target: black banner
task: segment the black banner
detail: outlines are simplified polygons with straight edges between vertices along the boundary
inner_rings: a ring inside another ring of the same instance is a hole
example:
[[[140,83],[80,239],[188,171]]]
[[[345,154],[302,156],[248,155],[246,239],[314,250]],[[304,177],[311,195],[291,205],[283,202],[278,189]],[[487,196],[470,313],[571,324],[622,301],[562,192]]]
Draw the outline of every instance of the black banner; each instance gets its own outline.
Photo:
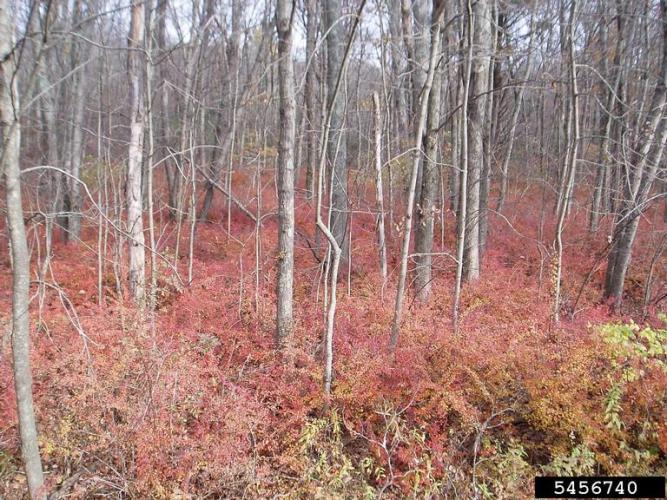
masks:
[[[535,498],[652,498],[660,499],[665,498],[665,477],[607,477],[578,476],[574,477],[535,477]]]

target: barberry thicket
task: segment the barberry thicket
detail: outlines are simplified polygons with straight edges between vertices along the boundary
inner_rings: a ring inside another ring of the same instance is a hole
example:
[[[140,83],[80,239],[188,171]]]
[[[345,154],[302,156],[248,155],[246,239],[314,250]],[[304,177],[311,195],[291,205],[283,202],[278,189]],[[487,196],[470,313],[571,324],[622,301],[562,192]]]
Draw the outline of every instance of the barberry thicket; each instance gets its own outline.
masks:
[[[0,1],[0,118],[2,122],[3,215],[0,233],[0,497],[249,498],[343,498],[530,498],[535,475],[663,475],[667,473],[667,197],[667,0],[636,2],[589,0],[260,0]]]

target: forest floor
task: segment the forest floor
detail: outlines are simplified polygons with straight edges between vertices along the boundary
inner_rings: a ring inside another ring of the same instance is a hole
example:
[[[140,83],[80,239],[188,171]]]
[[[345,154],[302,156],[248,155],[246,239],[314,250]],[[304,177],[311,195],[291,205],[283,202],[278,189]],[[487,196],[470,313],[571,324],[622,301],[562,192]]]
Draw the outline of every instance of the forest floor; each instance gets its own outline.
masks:
[[[414,304],[410,294],[397,350],[388,349],[401,235],[392,227],[389,249],[389,281],[383,289],[377,258],[373,215],[354,213],[352,220],[352,262],[341,270],[335,331],[333,396],[327,403],[322,392],[323,295],[311,204],[302,197],[297,198],[295,301],[296,330],[288,347],[280,353],[273,349],[277,233],[275,217],[266,217],[257,244],[255,224],[233,206],[229,237],[226,208],[218,193],[210,222],[197,224],[192,284],[180,287],[164,264],[160,264],[158,309],[155,315],[143,314],[117,295],[110,251],[103,275],[104,304],[97,304],[97,228],[86,227],[81,244],[67,244],[56,238],[49,281],[61,288],[48,287],[40,307],[36,283],[31,311],[34,389],[42,455],[50,489],[79,498],[103,495],[122,497],[271,497],[280,493],[297,498],[435,496],[507,498],[530,497],[534,474],[628,474],[667,473],[667,381],[664,354],[646,355],[640,346],[665,345],[665,325],[657,316],[665,301],[642,314],[644,286],[655,248],[667,229],[660,207],[644,216],[626,283],[625,317],[613,316],[601,300],[608,226],[592,237],[586,230],[586,200],[574,205],[565,232],[562,321],[552,323],[551,255],[554,224],[550,202],[541,213],[541,191],[530,188],[515,193],[501,216],[491,212],[488,244],[480,280],[463,288],[460,331],[454,335],[451,318],[455,264],[448,256],[435,257],[432,298],[427,305]],[[26,488],[20,465],[9,335],[11,276],[5,233],[0,256],[0,321],[3,325],[0,374],[0,494],[12,499]],[[443,245],[436,225],[436,251],[454,252],[454,215],[446,212]],[[160,253],[174,260],[173,223],[160,225]],[[653,297],[667,292],[667,269],[664,258],[655,267]],[[187,276],[188,244],[185,236],[176,259],[181,275]],[[647,330],[601,326],[631,321],[652,326]],[[237,192],[251,198],[252,186],[241,183]],[[30,230],[35,264],[37,232]],[[265,214],[276,204],[267,194]],[[352,207],[361,211],[372,204],[358,202]]]

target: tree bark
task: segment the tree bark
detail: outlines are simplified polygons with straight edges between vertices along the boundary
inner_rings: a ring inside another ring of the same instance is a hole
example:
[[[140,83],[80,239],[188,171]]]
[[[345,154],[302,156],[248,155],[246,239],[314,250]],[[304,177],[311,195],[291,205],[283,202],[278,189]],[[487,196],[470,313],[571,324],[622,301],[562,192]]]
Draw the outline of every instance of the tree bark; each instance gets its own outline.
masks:
[[[508,188],[508,181],[509,165],[511,160],[519,115],[523,101],[525,90],[527,86],[527,80],[530,76],[532,72],[534,33],[535,26],[534,19],[534,13],[531,11],[530,26],[530,38],[526,60],[526,67],[524,71],[523,82],[518,92],[511,117],[507,149],[504,158],[501,170],[501,181],[500,192],[496,210],[497,212],[502,213],[506,200]]]
[[[474,50],[473,46],[474,34],[474,25],[472,0],[467,0],[467,52],[465,60],[464,73],[462,81],[459,85],[462,94],[460,98],[462,110],[460,115],[461,145],[460,155],[461,159],[461,169],[459,183],[459,197],[457,207],[457,248],[456,261],[457,267],[456,272],[452,319],[454,331],[458,333],[460,300],[464,270],[467,232],[466,234],[467,219],[468,185],[469,163],[468,150],[469,144],[468,140],[469,130],[468,111],[472,72]]]
[[[464,271],[466,280],[471,281],[475,280],[479,277],[480,269],[480,246],[479,229],[480,201],[480,187],[482,168],[484,157],[484,127],[486,116],[486,94],[489,84],[489,74],[491,42],[491,21],[488,0],[478,0],[472,5],[473,27],[473,54],[468,112],[467,118],[469,125],[468,142],[468,159],[467,206],[465,233]]]
[[[304,92],[305,108],[305,122],[306,130],[303,132],[306,136],[306,146],[307,150],[306,155],[306,172],[305,187],[307,199],[312,199],[315,189],[314,185],[315,179],[314,171],[317,161],[319,146],[315,129],[317,121],[318,111],[316,100],[317,87],[316,82],[316,69],[317,65],[315,53],[316,49],[318,25],[317,18],[317,4],[315,0],[306,0],[306,13],[307,17],[306,38],[306,60],[308,63]]]
[[[415,119],[416,109],[419,101],[414,100],[415,93],[414,86],[415,85],[413,72],[416,59],[415,50],[415,46],[413,28],[413,14],[410,0],[400,0],[401,4],[400,8],[401,12],[401,23],[403,40],[407,56],[407,70],[410,76],[409,80],[411,92],[408,93],[409,99],[408,105],[410,112],[410,122]]]
[[[1,166],[5,181],[6,208],[12,267],[12,348],[14,383],[17,403],[22,456],[31,499],[45,499],[44,478],[38,444],[38,437],[34,411],[30,359],[29,289],[30,277],[30,259],[23,216],[19,161],[21,132],[19,117],[19,101],[17,81],[17,67],[14,54],[14,37],[15,15],[12,11],[12,2],[8,0],[0,0],[0,114],[2,141]]]
[[[129,287],[132,298],[139,304],[143,303],[145,292],[145,256],[143,222],[142,171],[144,124],[144,69],[143,58],[145,15],[145,6],[143,1],[136,1],[131,8],[131,23],[128,41],[128,74],[130,85],[130,103],[131,111],[130,134],[126,186],[127,208],[127,229],[129,236]]]
[[[342,63],[344,42],[344,24],[341,20],[342,14],[341,0],[326,0],[324,4],[324,16],[327,29],[329,33],[326,40],[327,54],[327,86],[329,90],[331,104],[331,131],[327,145],[328,162],[330,166],[331,186],[331,200],[330,229],[342,251],[342,260],[346,261],[348,257],[348,178],[346,134],[344,130],[345,124],[345,96],[343,91],[334,96],[332,90],[336,83],[337,76]]]
[[[68,179],[67,183],[68,189],[68,198],[70,202],[67,227],[67,240],[75,242],[79,240],[81,235],[82,205],[82,199],[80,191],[80,183],[81,173],[84,151],[84,136],[83,136],[85,104],[88,84],[88,77],[86,68],[81,68],[75,80],[74,105],[72,127],[70,156],[69,161],[70,165],[69,172],[72,177]]]
[[[567,39],[568,47],[568,54],[569,92],[566,128],[566,151],[563,172],[563,188],[558,201],[557,223],[555,239],[556,256],[553,280],[554,290],[553,318],[555,322],[559,322],[561,303],[561,285],[563,246],[563,228],[570,204],[576,173],[579,135],[579,97],[577,87],[577,75],[575,59],[574,40],[577,5],[576,0],[571,0]]]
[[[158,89],[160,98],[159,105],[159,117],[157,121],[156,137],[160,159],[165,157],[164,168],[168,191],[168,205],[171,218],[176,219],[177,194],[180,189],[180,178],[178,170],[173,158],[170,157],[172,135],[169,117],[169,101],[170,89],[167,81],[169,77],[164,64],[158,65],[157,78],[159,82]],[[156,0],[156,46],[160,59],[167,54],[166,25],[169,0]]]
[[[403,86],[401,75],[402,70],[401,29],[401,5],[400,0],[390,0],[388,7],[389,13],[389,20],[390,46],[392,78],[392,93],[397,134],[401,134],[408,130],[408,110],[406,101],[405,90]]]
[[[429,4],[428,0],[414,0],[412,5],[414,24],[412,35],[414,44],[414,58],[411,65],[413,100],[413,115],[417,120],[419,111],[420,94],[423,90],[427,75],[429,59],[430,29],[429,28]],[[415,199],[418,204],[421,197],[422,179],[424,166],[421,158],[417,174],[417,181],[415,195]]]
[[[331,249],[331,254],[329,276],[329,284],[331,288],[331,295],[328,305],[326,314],[325,337],[324,341],[325,347],[324,392],[326,396],[330,396],[333,379],[333,346],[334,324],[337,302],[337,278],[342,250],[332,232],[324,222],[322,216],[323,193],[324,177],[327,151],[322,147],[319,160],[317,189],[316,220],[317,227],[326,237]],[[322,134],[322,144],[328,144],[335,103],[343,80],[350,51],[366,0],[362,0],[358,9],[346,47],[336,76],[333,80],[333,86],[328,88],[330,93],[327,107],[324,110]]]
[[[421,154],[421,149],[427,116],[429,100],[434,78],[440,41],[442,22],[444,15],[444,3],[440,0],[434,0],[431,29],[431,44],[428,71],[426,80],[420,96],[420,108],[415,131],[415,143],[412,158],[412,167],[406,209],[399,275],[390,340],[390,347],[395,348],[398,342],[403,309],[403,297],[405,289],[409,251],[416,186]]]
[[[625,8],[617,1],[616,24],[617,28],[616,43],[611,71],[608,70],[606,53],[603,57],[603,75],[612,85],[612,89],[605,85],[606,93],[605,107],[603,111],[602,124],[600,128],[601,137],[596,172],[596,180],[592,199],[589,226],[590,232],[596,232],[599,225],[600,218],[610,207],[610,203],[604,198],[610,198],[611,182],[613,164],[611,143],[615,142],[620,143],[623,139],[618,137],[621,127],[618,119],[624,115],[623,90],[624,84],[621,64],[625,49]],[[600,38],[600,46],[606,50],[608,42],[607,30],[601,27]]]
[[[225,53],[227,61],[222,83],[223,93],[227,94],[226,104],[233,116],[229,118],[227,124],[219,128],[218,139],[221,144],[221,150],[217,160],[212,164],[208,176],[210,180],[207,180],[204,200],[199,217],[200,220],[206,220],[214,197],[215,187],[219,180],[223,162],[230,161],[230,154],[236,121],[239,119],[237,105],[243,102],[249,87],[250,76],[244,83],[242,95],[238,96],[239,81],[240,49],[242,29],[242,3],[238,0],[233,0],[231,7],[231,31]],[[232,194],[227,184],[226,189]],[[253,71],[248,72],[251,76]]]
[[[415,290],[417,300],[423,303],[427,301],[430,295],[432,276],[432,256],[435,219],[438,212],[438,193],[440,182],[440,170],[438,164],[438,129],[440,118],[441,80],[441,71],[436,68],[431,91],[429,95],[428,113],[424,138],[424,149],[425,157],[422,164],[421,189],[417,210],[415,233]],[[440,52],[440,46],[435,49]]]
[[[295,123],[296,118],[295,105],[294,70],[292,54],[292,31],[295,2],[288,0],[278,0],[276,11],[276,25],[278,36],[278,61],[280,101],[279,114],[280,138],[277,177],[278,175],[278,197],[279,243],[277,289],[277,317],[276,346],[281,348],[293,333],[293,287],[294,265],[294,169]]]
[[[483,129],[483,159],[480,177],[480,193],[478,217],[479,237],[479,247],[480,261],[485,252],[488,233],[488,205],[491,181],[495,126],[498,120],[498,103],[495,97],[495,90],[502,87],[502,76],[498,54],[498,46],[500,34],[505,30],[505,15],[499,13],[497,2],[492,2],[493,7],[490,12],[491,18],[491,38],[489,60],[488,82],[485,96],[481,98],[485,99],[485,117]]]
[[[378,212],[376,219],[379,258],[382,280],[385,285],[387,278],[387,263],[386,252],[385,229],[384,202],[382,172],[382,126],[380,100],[376,91],[373,94],[374,118],[375,172],[376,200],[376,208]]]
[[[630,161],[633,168],[627,172],[622,203],[615,225],[612,242],[612,249],[608,257],[604,294],[605,298],[612,299],[616,311],[620,310],[625,279],[639,222],[639,216],[647,209],[647,198],[657,174],[660,162],[667,140],[667,127],[664,108],[667,103],[667,0],[660,0],[662,32],[662,60],[656,86],[649,110],[637,139]]]

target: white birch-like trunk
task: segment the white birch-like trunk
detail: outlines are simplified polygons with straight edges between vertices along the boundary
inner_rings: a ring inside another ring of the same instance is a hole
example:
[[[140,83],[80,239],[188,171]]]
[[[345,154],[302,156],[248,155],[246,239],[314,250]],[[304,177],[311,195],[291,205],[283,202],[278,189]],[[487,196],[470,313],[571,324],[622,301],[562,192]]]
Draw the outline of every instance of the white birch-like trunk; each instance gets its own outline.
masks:
[[[376,91],[373,94],[374,118],[375,122],[374,133],[375,157],[375,162],[376,208],[378,212],[376,220],[378,243],[378,249],[381,274],[383,281],[383,289],[387,279],[387,262],[386,253],[385,230],[384,202],[382,172],[382,125],[380,104],[380,100]]]

